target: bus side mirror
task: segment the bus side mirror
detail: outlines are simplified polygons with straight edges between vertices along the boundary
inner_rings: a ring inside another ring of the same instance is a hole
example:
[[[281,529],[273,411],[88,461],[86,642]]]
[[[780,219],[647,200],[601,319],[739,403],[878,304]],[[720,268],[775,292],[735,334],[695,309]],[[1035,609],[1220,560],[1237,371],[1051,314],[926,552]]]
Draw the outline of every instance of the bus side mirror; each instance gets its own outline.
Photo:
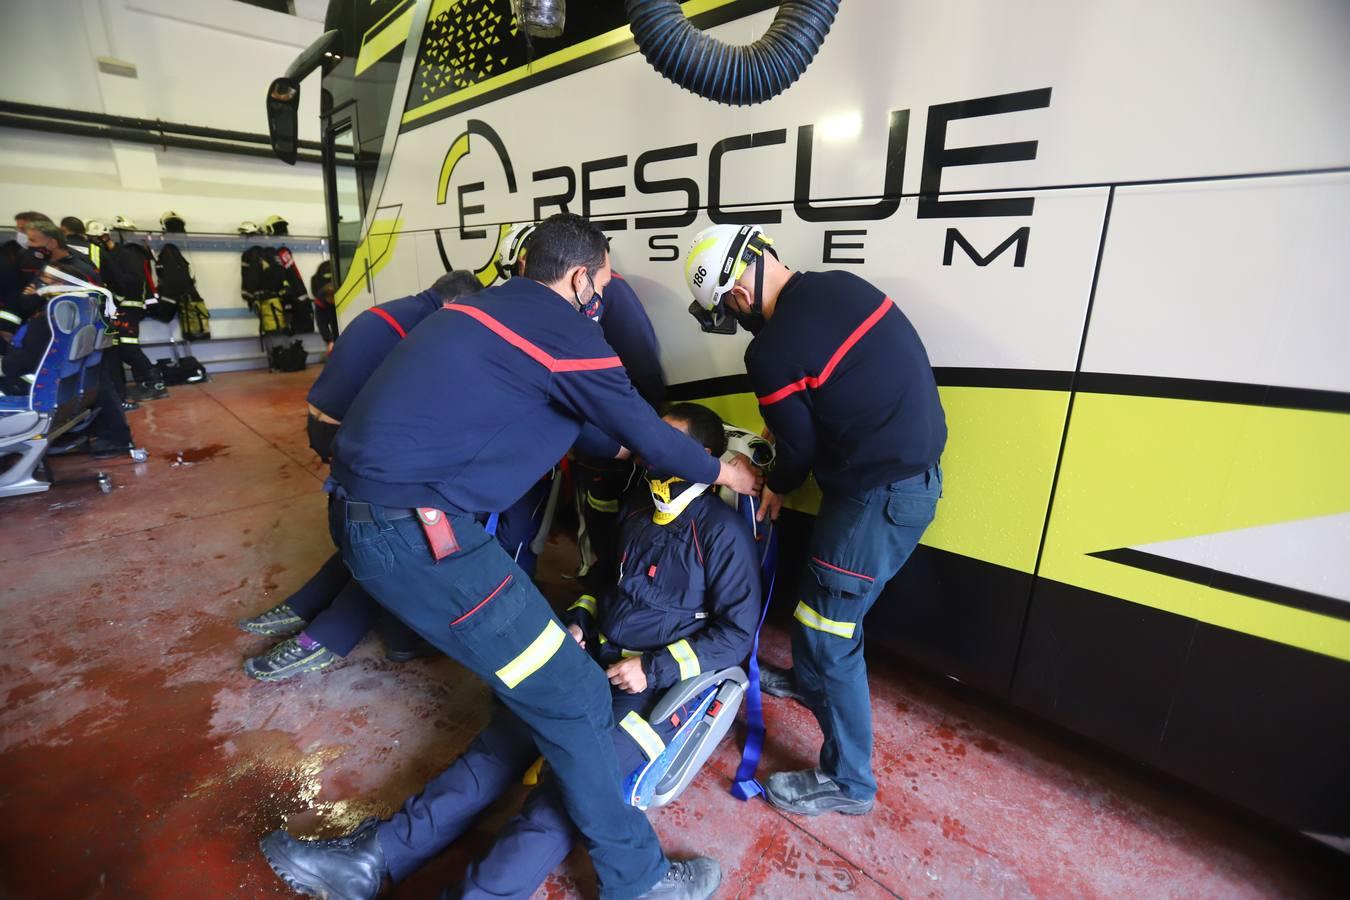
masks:
[[[298,116],[300,89],[298,81],[284,76],[273,80],[268,90],[267,109],[269,132],[273,151],[280,160],[291,165],[296,163],[298,148]]]

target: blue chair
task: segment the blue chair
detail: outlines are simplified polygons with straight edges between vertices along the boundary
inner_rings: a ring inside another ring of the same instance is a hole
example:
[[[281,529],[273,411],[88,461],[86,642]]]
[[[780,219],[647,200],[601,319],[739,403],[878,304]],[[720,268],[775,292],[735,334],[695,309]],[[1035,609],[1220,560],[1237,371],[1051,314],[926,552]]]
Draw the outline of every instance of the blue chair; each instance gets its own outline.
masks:
[[[94,415],[92,408],[98,396],[102,353],[108,343],[102,313],[107,293],[97,289],[67,289],[56,295],[46,305],[52,335],[27,395],[0,397],[0,498],[47,491],[52,484],[37,474],[51,440],[67,432],[87,427]]]

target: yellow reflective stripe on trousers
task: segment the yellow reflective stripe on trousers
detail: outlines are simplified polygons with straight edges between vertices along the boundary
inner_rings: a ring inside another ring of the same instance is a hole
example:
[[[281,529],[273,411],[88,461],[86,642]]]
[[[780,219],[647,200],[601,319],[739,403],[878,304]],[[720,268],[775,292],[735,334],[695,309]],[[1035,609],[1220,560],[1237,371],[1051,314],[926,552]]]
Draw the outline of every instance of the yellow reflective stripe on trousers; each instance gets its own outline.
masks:
[[[546,664],[562,645],[566,635],[556,621],[550,620],[538,637],[521,653],[495,673],[508,688],[514,688],[519,684]]]
[[[701,674],[701,666],[696,654],[686,639],[681,639],[667,646],[668,650],[679,666],[681,680],[685,680]]]
[[[22,324],[22,320],[15,314],[7,311],[0,310],[0,320],[7,321],[16,324]]]
[[[619,506],[619,502],[617,499],[607,500],[598,499],[588,493],[586,496],[587,504],[597,511],[607,513],[617,513]]]
[[[856,627],[855,623],[837,621],[824,617],[803,602],[799,602],[794,612],[794,618],[806,627],[819,631],[841,637],[850,639],[854,636]]]
[[[123,335],[118,337],[118,344],[139,344],[140,342],[139,337],[132,337]]]
[[[641,748],[648,760],[654,759],[664,751],[666,744],[648,722],[635,712],[631,711],[620,721],[620,727],[630,735]]]
[[[594,616],[597,614],[597,601],[595,597],[591,595],[582,595],[579,599],[570,606],[569,609],[582,609]]]

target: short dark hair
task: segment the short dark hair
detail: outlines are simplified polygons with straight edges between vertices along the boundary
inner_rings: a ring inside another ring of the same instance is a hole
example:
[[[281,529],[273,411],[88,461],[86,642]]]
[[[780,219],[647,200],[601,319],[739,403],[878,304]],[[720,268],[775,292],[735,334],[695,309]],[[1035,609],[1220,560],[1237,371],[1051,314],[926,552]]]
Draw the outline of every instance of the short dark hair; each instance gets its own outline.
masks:
[[[83,235],[85,232],[85,223],[80,219],[73,216],[67,216],[62,219],[59,226],[64,230],[75,235]]]
[[[46,215],[40,212],[32,211],[24,211],[15,214],[14,218],[17,223],[17,221],[38,222],[51,222],[51,219]]]
[[[37,231],[43,235],[56,241],[59,247],[68,248],[68,243],[65,233],[56,225],[49,220],[44,220],[40,221],[29,221],[24,230],[33,230]]]
[[[462,296],[470,295],[482,289],[482,285],[478,278],[469,270],[454,270],[438,278],[431,286],[431,290],[439,294],[444,300],[451,301]]]
[[[525,277],[544,284],[555,284],[571,267],[582,266],[593,272],[603,266],[607,250],[605,234],[592,223],[576,214],[561,213],[550,217],[538,225],[528,240],[528,252],[525,258]]]
[[[727,450],[727,440],[722,420],[716,412],[707,407],[697,404],[684,402],[669,405],[664,413],[667,417],[676,419],[686,424],[689,435],[710,451],[715,456],[719,457]]]

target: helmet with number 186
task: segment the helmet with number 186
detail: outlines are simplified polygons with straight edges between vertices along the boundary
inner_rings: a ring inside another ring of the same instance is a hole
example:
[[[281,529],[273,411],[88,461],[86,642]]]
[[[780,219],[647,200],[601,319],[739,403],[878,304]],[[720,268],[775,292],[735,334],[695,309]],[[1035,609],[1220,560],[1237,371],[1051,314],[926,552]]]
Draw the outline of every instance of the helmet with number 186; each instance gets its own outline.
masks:
[[[724,224],[707,227],[697,234],[685,259],[684,275],[686,283],[694,299],[688,310],[706,331],[729,334],[736,330],[736,320],[724,306],[723,298],[751,263],[760,257],[772,241],[758,225],[736,225]]]

